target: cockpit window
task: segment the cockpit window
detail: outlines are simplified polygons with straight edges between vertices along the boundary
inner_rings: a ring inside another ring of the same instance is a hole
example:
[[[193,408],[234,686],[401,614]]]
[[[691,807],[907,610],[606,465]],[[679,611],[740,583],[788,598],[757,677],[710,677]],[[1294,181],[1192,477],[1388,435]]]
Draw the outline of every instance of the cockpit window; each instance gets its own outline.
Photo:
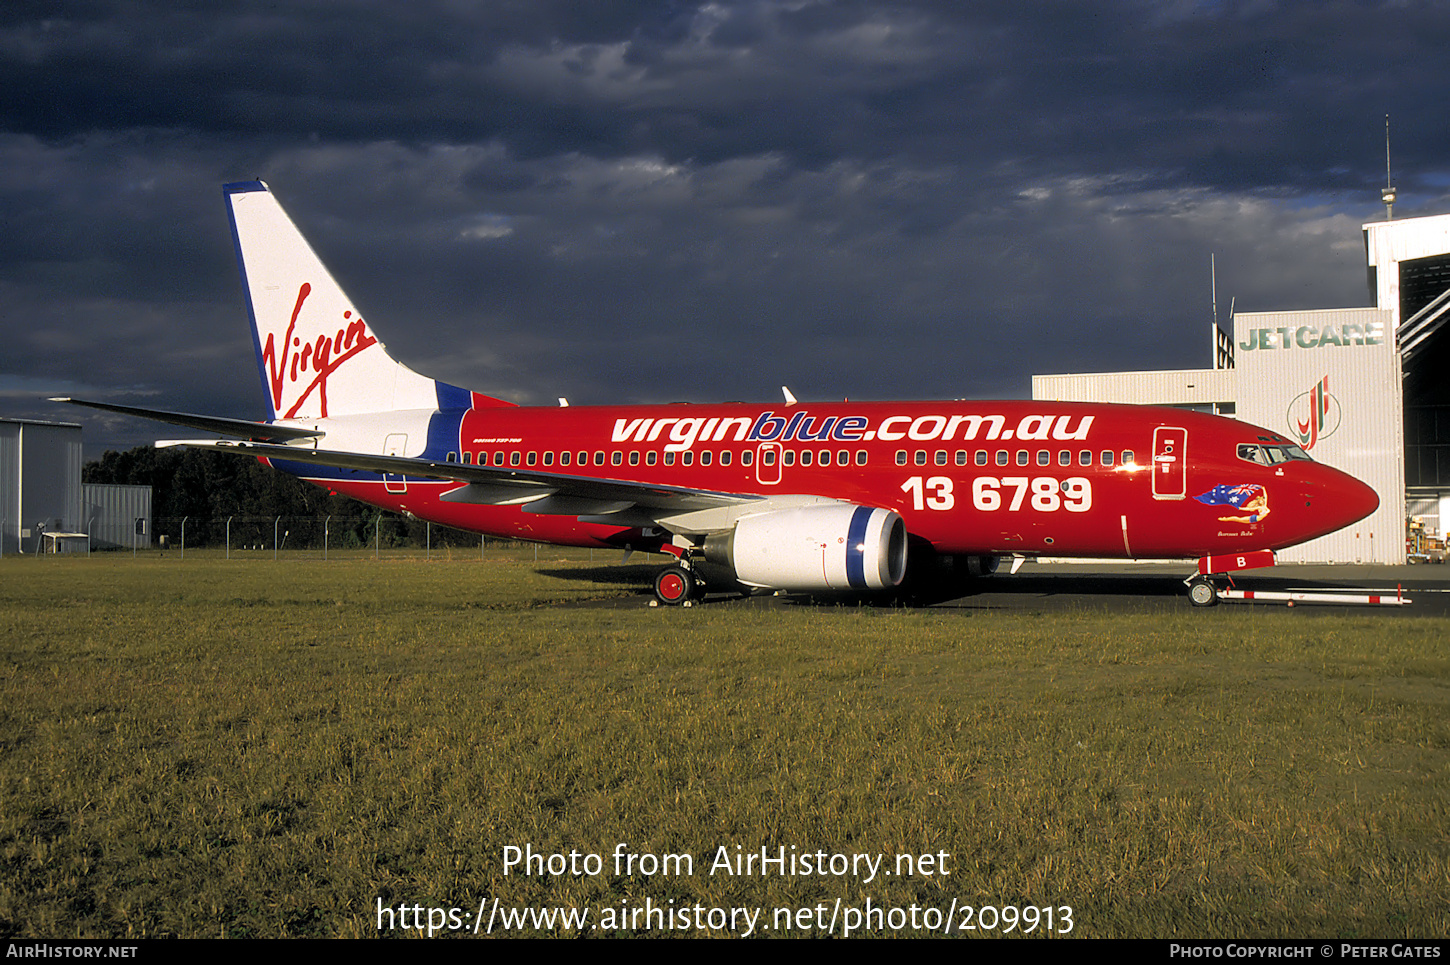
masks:
[[[1299,447],[1291,444],[1262,445],[1258,444],[1238,444],[1236,453],[1240,459],[1262,465],[1270,466],[1294,460],[1311,461],[1307,453]]]

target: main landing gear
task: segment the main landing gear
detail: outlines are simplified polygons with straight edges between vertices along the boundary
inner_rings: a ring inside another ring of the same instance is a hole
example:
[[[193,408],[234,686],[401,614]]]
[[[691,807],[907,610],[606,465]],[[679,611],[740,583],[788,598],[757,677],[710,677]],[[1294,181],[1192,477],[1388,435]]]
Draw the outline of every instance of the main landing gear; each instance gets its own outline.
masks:
[[[680,561],[663,569],[657,573],[654,583],[655,600],[651,601],[651,606],[692,606],[704,597],[706,582],[685,556]]]
[[[676,564],[665,568],[656,575],[654,583],[655,600],[651,605],[680,606],[691,606],[699,590],[699,584],[692,571],[682,565]]]

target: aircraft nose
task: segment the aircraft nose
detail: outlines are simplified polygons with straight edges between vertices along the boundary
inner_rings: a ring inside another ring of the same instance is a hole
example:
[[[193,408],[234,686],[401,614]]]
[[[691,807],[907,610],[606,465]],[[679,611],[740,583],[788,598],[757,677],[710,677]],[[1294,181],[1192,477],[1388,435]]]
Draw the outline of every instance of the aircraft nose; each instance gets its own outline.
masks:
[[[1372,488],[1360,481],[1351,477],[1357,491],[1349,497],[1353,507],[1355,521],[1362,519],[1372,514],[1379,508],[1380,500],[1377,493]]]
[[[1342,528],[1363,519],[1376,511],[1381,503],[1376,491],[1358,479],[1341,471],[1324,467],[1329,475],[1323,484],[1319,508],[1324,516],[1332,522],[1334,529]]]

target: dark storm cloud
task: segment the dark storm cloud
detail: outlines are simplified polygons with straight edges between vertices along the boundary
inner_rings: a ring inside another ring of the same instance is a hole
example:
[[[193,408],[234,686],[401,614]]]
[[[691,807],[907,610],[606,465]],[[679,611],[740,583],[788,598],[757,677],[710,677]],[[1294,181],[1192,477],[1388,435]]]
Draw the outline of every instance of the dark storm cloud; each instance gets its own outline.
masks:
[[[0,363],[0,398],[8,415],[68,418],[33,404],[36,385],[254,415],[257,386],[218,184],[264,176],[395,352],[424,372],[522,401],[771,397],[784,382],[806,397],[1025,395],[1031,372],[1204,365],[1207,359],[1208,253],[1218,252],[1220,300],[1253,310],[1366,304],[1359,223],[1382,216],[1383,114],[1394,112],[1399,214],[1445,211],[1443,96],[1450,23],[1437,4],[1113,3],[800,2],[640,3],[7,3],[0,17],[0,293],[8,351]]]

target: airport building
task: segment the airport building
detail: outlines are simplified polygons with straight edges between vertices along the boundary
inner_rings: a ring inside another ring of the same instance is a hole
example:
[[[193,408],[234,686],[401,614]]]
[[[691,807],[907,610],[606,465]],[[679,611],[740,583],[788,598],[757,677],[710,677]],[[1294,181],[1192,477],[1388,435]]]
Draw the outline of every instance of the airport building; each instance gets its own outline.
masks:
[[[1380,510],[1352,527],[1277,554],[1284,561],[1405,563],[1407,530],[1443,544],[1450,506],[1450,342],[1444,324],[1450,317],[1450,215],[1374,223],[1363,228],[1373,307],[1234,314],[1232,336],[1213,326],[1213,367],[1207,369],[1033,376],[1033,399],[1171,405],[1216,412],[1271,429],[1295,441],[1315,459],[1349,472],[1372,486],[1380,496]]]

